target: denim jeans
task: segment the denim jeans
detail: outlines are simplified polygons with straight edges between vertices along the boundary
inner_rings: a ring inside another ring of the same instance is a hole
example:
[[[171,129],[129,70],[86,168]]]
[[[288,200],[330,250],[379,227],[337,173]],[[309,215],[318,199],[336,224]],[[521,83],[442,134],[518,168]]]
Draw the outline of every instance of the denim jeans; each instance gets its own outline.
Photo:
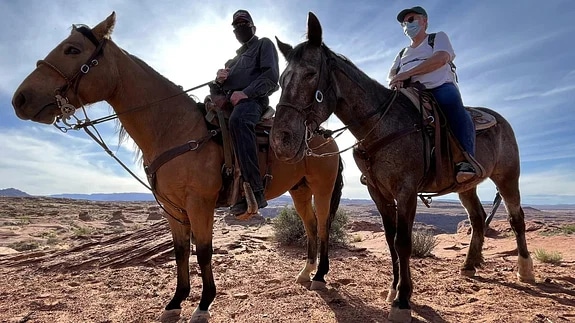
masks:
[[[254,193],[263,190],[262,178],[260,174],[258,159],[258,151],[255,132],[255,126],[260,119],[263,112],[262,105],[256,101],[252,100],[241,100],[233,109],[229,121],[229,127],[233,145],[239,164],[243,180],[249,183]]]
[[[452,83],[446,83],[438,87],[429,90],[434,96],[447,120],[452,132],[462,147],[465,152],[474,157],[475,155],[475,126],[470,114],[464,107],[461,97],[461,95],[456,85]]]

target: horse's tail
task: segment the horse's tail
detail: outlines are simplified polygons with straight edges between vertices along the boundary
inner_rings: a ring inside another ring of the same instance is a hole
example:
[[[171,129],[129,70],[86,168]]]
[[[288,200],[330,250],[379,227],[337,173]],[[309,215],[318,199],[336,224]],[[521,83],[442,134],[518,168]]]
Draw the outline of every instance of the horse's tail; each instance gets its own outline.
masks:
[[[339,206],[342,194],[343,184],[343,168],[344,170],[343,161],[341,155],[339,155],[339,165],[338,172],[332,193],[330,203],[329,218],[330,224],[335,217],[337,211]]]

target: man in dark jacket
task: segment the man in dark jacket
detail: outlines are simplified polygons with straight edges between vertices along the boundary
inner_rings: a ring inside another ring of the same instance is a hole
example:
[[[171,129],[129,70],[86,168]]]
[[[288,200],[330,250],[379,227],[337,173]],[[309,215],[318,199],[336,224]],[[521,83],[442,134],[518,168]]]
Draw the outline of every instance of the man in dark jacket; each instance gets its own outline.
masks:
[[[260,119],[264,110],[269,104],[269,96],[279,88],[278,83],[279,75],[278,54],[272,41],[267,38],[258,38],[255,34],[256,28],[248,11],[244,10],[239,10],[234,13],[232,24],[236,38],[242,45],[236,52],[237,56],[227,62],[224,69],[218,69],[216,79],[210,87],[212,95],[226,95],[233,107],[229,122],[230,131],[234,148],[239,164],[243,180],[249,183],[257,201],[259,209],[267,206],[262,179],[259,168],[255,130],[255,125]],[[237,215],[245,213],[247,209],[247,203],[245,198],[230,208],[231,213]]]

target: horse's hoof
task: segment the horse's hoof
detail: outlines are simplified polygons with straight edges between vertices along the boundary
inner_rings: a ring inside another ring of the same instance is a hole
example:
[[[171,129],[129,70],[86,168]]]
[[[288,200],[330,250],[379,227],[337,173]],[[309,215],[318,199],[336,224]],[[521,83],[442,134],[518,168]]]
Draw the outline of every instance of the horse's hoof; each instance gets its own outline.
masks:
[[[189,323],[206,323],[209,321],[210,315],[209,311],[205,311],[201,310],[198,308],[197,307],[194,311],[190,320]]]
[[[533,271],[533,263],[531,258],[530,257],[526,258],[519,256],[518,259],[518,269],[517,276],[520,282],[525,282],[531,283],[535,282],[535,277]]]
[[[235,215],[235,217],[237,220],[246,221],[250,220],[253,216],[257,214],[257,210],[255,213],[252,213],[246,212],[242,214]]]
[[[310,290],[325,290],[327,289],[326,284],[325,282],[317,281],[313,280],[310,287]]]
[[[182,309],[174,309],[170,310],[164,310],[159,320],[159,321],[163,323],[167,323],[178,322],[180,318],[181,310]]]
[[[311,281],[311,279],[309,275],[300,275],[296,278],[296,282],[300,284],[302,284],[307,283]]]
[[[389,313],[388,318],[391,322],[411,322],[412,320],[411,309],[400,309],[396,307],[392,307]]]
[[[397,290],[392,288],[390,288],[387,295],[386,300],[387,302],[392,303],[396,297],[397,293]]]
[[[475,269],[469,269],[461,268],[460,270],[460,274],[464,276],[472,278],[473,277],[475,277],[476,271]]]

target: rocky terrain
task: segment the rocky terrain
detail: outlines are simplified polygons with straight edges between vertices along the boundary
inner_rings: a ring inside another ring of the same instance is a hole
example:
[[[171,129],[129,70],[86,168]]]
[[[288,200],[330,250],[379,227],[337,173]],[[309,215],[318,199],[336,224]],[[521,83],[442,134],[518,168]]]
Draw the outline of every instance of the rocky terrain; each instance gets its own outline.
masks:
[[[174,293],[176,280],[170,233],[161,210],[152,202],[108,202],[36,197],[0,197],[0,322],[155,322]],[[391,266],[387,246],[377,213],[372,204],[348,203],[340,207],[350,216],[347,227],[349,246],[331,250],[327,291],[310,291],[308,285],[296,284],[295,277],[304,264],[305,250],[297,247],[282,247],[275,241],[271,222],[279,207],[266,208],[264,215],[244,222],[233,219],[218,210],[215,215],[213,264],[218,294],[211,308],[211,322],[385,322],[390,307],[385,300],[390,282]],[[469,240],[464,209],[456,203],[433,203],[431,208],[420,205],[416,219],[418,226],[433,229],[438,242],[432,257],[412,259],[414,322],[575,322],[575,209],[526,208],[528,244],[534,258],[536,279],[534,284],[520,283],[516,278],[516,246],[503,207],[497,213],[486,238],[484,248],[485,265],[474,278],[459,276],[459,267],[463,262]],[[192,256],[192,293],[183,306],[181,322],[185,322],[199,301],[201,282]],[[537,250],[560,254],[560,261],[556,264],[543,262],[534,257]]]

